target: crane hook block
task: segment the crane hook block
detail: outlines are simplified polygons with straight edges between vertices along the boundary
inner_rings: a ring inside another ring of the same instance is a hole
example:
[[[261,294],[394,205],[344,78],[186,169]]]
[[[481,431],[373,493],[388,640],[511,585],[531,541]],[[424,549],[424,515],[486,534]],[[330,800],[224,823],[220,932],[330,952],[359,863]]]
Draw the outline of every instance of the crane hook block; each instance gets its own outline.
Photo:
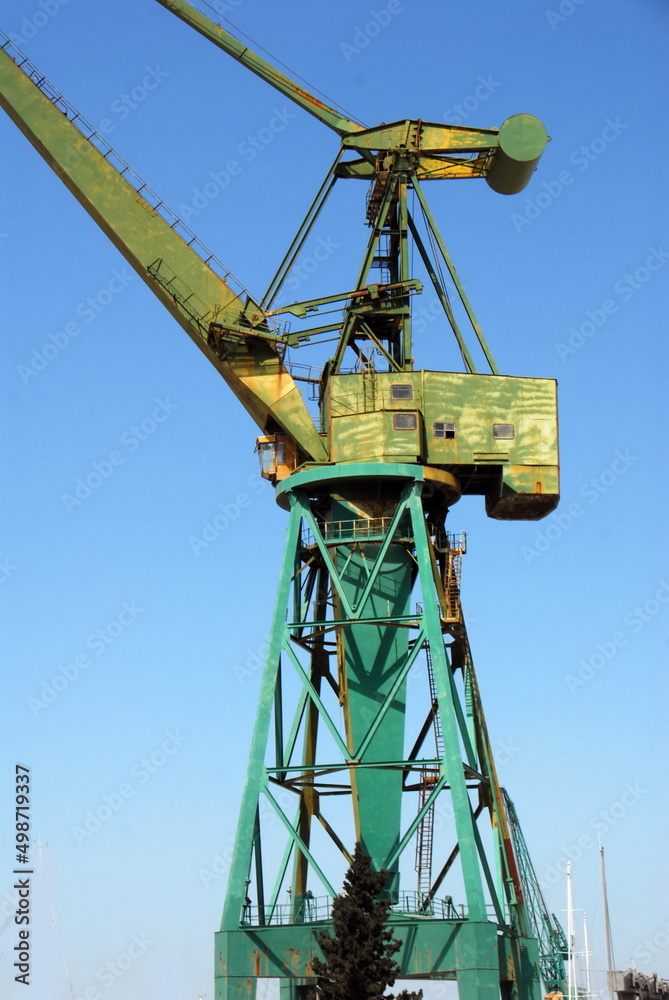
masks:
[[[533,116],[525,114],[519,114],[506,119],[500,127],[498,135],[498,145],[492,156],[486,175],[487,184],[495,191],[502,194],[516,194],[526,187],[549,140],[546,130],[542,122]]]

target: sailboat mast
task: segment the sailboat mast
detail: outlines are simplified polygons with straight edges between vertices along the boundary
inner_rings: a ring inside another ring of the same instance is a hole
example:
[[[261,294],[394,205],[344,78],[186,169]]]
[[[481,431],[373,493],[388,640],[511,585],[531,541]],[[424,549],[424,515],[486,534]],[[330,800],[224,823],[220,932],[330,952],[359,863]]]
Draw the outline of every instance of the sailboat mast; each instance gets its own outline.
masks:
[[[571,872],[571,861],[567,862],[567,927],[568,949],[568,994],[569,1000],[577,1000],[577,996],[575,974],[575,956],[574,947],[575,943],[573,898],[573,894]]]
[[[584,952],[585,960],[586,986],[586,996],[588,999],[592,997],[591,981],[590,976],[590,955],[588,935],[587,918],[585,911],[584,910],[583,915]]]
[[[613,987],[613,973],[615,968],[609,912],[605,866],[604,847],[600,845],[601,882],[602,884],[603,908],[607,954],[607,985],[612,997],[614,996]]]

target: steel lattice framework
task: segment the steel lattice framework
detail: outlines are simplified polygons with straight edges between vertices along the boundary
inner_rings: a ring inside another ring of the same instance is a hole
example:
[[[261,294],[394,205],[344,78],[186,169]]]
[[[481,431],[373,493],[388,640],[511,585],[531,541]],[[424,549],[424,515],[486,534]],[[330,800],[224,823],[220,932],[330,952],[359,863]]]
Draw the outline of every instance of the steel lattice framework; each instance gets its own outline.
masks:
[[[465,540],[446,531],[447,510],[464,494],[484,495],[487,513],[497,519],[538,519],[559,502],[555,381],[500,375],[422,190],[426,181],[483,178],[497,193],[512,194],[525,188],[548,139],[543,125],[530,115],[513,115],[498,129],[465,128],[413,119],[367,128],[319,100],[184,0],[158,2],[333,130],[341,143],[336,158],[264,296],[258,302],[6,36],[0,36],[0,102],[9,115],[208,359],[258,425],[262,474],[276,485],[277,502],[288,511],[287,533],[221,928],[216,937],[217,1000],[254,997],[259,978],[280,977],[282,998],[297,1000],[313,985],[312,960],[319,952],[315,934],[329,927],[331,903],[357,841],[389,875],[386,887],[403,978],[457,979],[461,1000],[540,1000],[542,975],[550,989],[562,987],[561,930],[548,917],[513,808],[499,786],[460,601],[460,566]],[[340,179],[366,180],[369,235],[354,288],[275,309],[273,305],[327,199]],[[457,343],[463,371],[414,370],[411,303],[423,289],[410,264],[414,249]],[[288,363],[287,349],[318,346],[334,336],[336,348],[323,367],[303,377]],[[293,332],[285,327],[286,314],[300,320],[334,310],[335,319]],[[319,413],[316,422],[298,386],[301,379],[317,392]],[[418,207],[416,218],[408,208],[411,191]]]

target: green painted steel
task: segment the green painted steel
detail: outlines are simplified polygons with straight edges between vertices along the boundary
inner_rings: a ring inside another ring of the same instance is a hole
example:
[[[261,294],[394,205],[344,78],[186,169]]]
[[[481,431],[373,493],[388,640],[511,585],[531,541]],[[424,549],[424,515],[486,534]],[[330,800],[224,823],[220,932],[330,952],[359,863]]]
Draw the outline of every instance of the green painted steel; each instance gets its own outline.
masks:
[[[382,619],[378,623],[354,625],[343,633],[346,663],[344,693],[348,692],[344,702],[345,732],[350,753],[361,762],[402,759],[404,748],[406,676],[398,688],[394,688],[395,681],[408,654],[408,630],[389,631]],[[354,616],[379,619],[408,615],[414,568],[410,554],[402,544],[391,544],[384,554],[378,543],[372,542],[352,548],[344,543],[336,548],[336,567]],[[351,772],[352,792],[355,804],[356,840],[360,840],[377,868],[382,868],[398,843],[402,790],[402,773],[398,770],[386,772],[365,768]],[[334,522],[357,520],[358,515],[353,505],[335,500],[330,508]],[[361,745],[391,690],[392,702],[374,736],[362,750]],[[397,866],[393,864],[388,889],[392,899],[398,890],[399,876]],[[389,507],[387,517],[393,513]]]
[[[537,959],[536,940],[498,936],[494,923],[439,918],[416,921],[409,915],[391,918],[394,935],[404,944],[396,956],[403,978],[457,981],[461,1000],[480,1000],[484,997],[498,1000],[501,987],[512,992],[521,1000],[527,1000],[536,995],[535,971]],[[310,973],[313,956],[321,956],[315,933],[330,929],[329,919],[307,924],[296,924],[239,931],[235,934],[216,934],[217,961],[239,973],[217,983],[216,1000],[253,997],[256,980],[277,976],[284,982],[313,983]],[[258,976],[243,974],[249,955]]]
[[[241,63],[248,69],[269,83],[276,89],[325,124],[341,135],[363,129],[361,125],[348,119],[345,115],[331,108],[319,100],[257,54],[220,25],[213,22],[194,6],[181,0],[158,0],[158,2]]]
[[[506,820],[463,622],[449,632],[439,558],[448,482],[431,479],[432,470],[412,464],[370,462],[300,470],[279,485],[276,500],[289,510],[289,529],[221,930],[217,937],[217,998],[251,997],[257,979],[279,977],[286,985],[286,996],[297,996],[310,981],[316,931],[328,926],[330,902],[355,839],[361,839],[378,865],[392,872],[388,888],[393,922],[405,942],[400,963],[403,977],[457,978],[462,998],[496,997],[506,981],[526,1000],[539,1000],[539,969],[506,832]],[[438,875],[427,895],[413,894],[402,884],[418,830],[436,809],[453,816],[452,840],[438,844]],[[427,669],[433,674],[435,696],[408,726],[406,704],[418,680],[425,689]],[[436,754],[427,739],[437,716],[443,741]],[[316,829],[325,830],[335,852],[317,849]],[[284,830],[286,849],[277,851],[278,830]],[[298,805],[291,821],[291,797]]]
[[[333,463],[373,460],[388,462],[406,460],[448,470],[463,480],[462,493],[486,495],[489,514],[496,517],[543,517],[556,507],[559,498],[557,401],[555,380],[422,371],[401,373],[379,372],[365,380],[354,374],[331,376],[327,387],[325,424],[329,429],[329,451]],[[415,428],[397,430],[394,425],[396,414],[415,414]],[[405,398],[394,398],[401,386]],[[501,427],[505,437],[497,437]]]
[[[341,136],[341,148],[260,304],[253,298],[5,36],[0,36],[0,100],[5,110],[219,372],[266,435],[260,442],[280,505],[289,512],[287,535],[216,954],[217,999],[254,997],[258,979],[279,976],[283,1000],[298,1000],[311,983],[317,931],[329,927],[331,904],[356,841],[361,840],[378,868],[389,869],[390,919],[402,944],[399,959],[402,977],[456,979],[461,1000],[540,1000],[540,973],[558,984],[559,925],[537,924],[536,881],[515,815],[499,786],[460,601],[458,550],[444,527],[448,509],[464,493],[482,495],[491,518],[536,520],[558,504],[557,404],[555,380],[501,376],[422,191],[422,180],[485,177],[494,190],[510,194],[525,187],[549,137],[533,116],[515,115],[497,129],[464,128],[409,119],[368,129],[323,103],[183,0],[157,1]],[[370,233],[354,289],[269,311],[338,177],[372,181],[366,210]],[[460,351],[465,372],[414,371],[411,319],[412,299],[423,287],[412,275],[412,246],[416,246]],[[338,344],[319,377],[320,428],[315,422],[283,357],[286,348],[321,342],[333,331]],[[292,334],[276,324],[276,314],[311,315],[340,303],[341,319]],[[448,295],[447,279],[459,298],[467,322],[462,330]],[[415,190],[422,220],[408,209],[408,191]],[[412,862],[418,875],[416,891],[406,890]],[[490,374],[478,373],[475,356],[482,355]],[[435,838],[435,816],[444,818],[445,831]]]
[[[548,141],[548,137],[544,125],[531,115],[516,115],[504,122],[499,131],[497,152],[491,163],[486,179],[491,188],[499,193],[513,194],[526,185],[535,169]]]
[[[439,231],[423,193],[422,188],[417,178],[413,178],[413,186],[417,195],[423,212],[436,239],[441,255],[445,262],[452,280],[457,290],[471,324],[493,374],[498,375],[499,371],[492,356],[486,340],[476,318]]]
[[[233,291],[230,275],[212,269],[210,256],[195,252],[197,241],[162,205],[130,168],[32,66],[7,39],[0,51],[0,100],[13,119],[216,368],[265,433],[281,431],[296,448],[295,462],[399,461],[429,464],[462,480],[465,492],[485,495],[487,514],[500,519],[542,518],[554,508],[558,500],[557,423],[554,383],[547,380],[479,376],[434,268],[430,272],[470,373],[413,372],[410,297],[421,289],[410,275],[410,233],[427,262],[430,258],[407,208],[407,186],[415,188],[427,223],[466,310],[470,323],[493,373],[495,364],[423,195],[416,172],[398,148],[379,170],[370,201],[373,227],[357,281],[345,308],[336,351],[321,378],[321,427],[318,431],[282,355],[288,338],[272,329],[272,319],[243,290]],[[265,299],[272,300],[331,188],[337,165],[336,160]],[[537,149],[537,125],[513,119],[503,125],[509,151],[519,158]],[[349,348],[366,357],[363,370],[350,377],[339,374]],[[490,141],[491,135],[456,129],[458,149]],[[392,398],[393,372],[413,388],[413,403]],[[363,350],[369,344],[388,366],[389,372],[377,371]],[[369,283],[377,261],[385,260],[387,285]],[[419,133],[429,149],[438,142],[427,126]],[[388,126],[395,137],[388,147],[407,138],[406,130]],[[494,436],[506,427],[512,436]],[[264,70],[259,74],[276,83]],[[245,62],[253,55],[244,49]]]
[[[419,175],[426,179],[441,179],[468,176],[485,176],[492,189],[505,194],[518,193],[526,186],[548,141],[547,133],[541,122],[529,115],[516,115],[505,121],[500,129],[477,129],[426,122],[422,120],[404,120],[368,129],[323,102],[251,50],[248,46],[185,0],[157,0],[162,5],[280,92],[342,137],[342,148],[360,153],[362,160],[340,164],[340,175],[371,179],[374,175],[377,154],[402,148],[415,150],[420,156]],[[479,157],[470,157],[475,152],[481,153]]]
[[[254,730],[247,768],[247,775],[239,817],[230,873],[229,887],[222,919],[222,927],[234,926],[239,922],[244,906],[246,894],[245,889],[260,793],[264,786],[263,767],[271,715],[274,707],[274,697],[280,658],[284,617],[294,571],[296,557],[295,553],[300,523],[299,517],[293,514],[289,523],[283,560],[265,668],[263,674]]]
[[[260,309],[241,288],[239,294],[231,288],[229,275],[222,277],[193,249],[194,234],[188,235],[176,216],[168,220],[156,196],[148,201],[147,186],[45,79],[7,39],[0,49],[0,103],[15,123],[218,371],[262,430],[277,424],[295,441],[304,456],[316,461],[327,459],[322,439],[317,433],[301,394],[276,349],[276,338]],[[223,352],[211,334],[212,323],[227,347]]]
[[[507,793],[502,791],[514,846],[514,851],[521,872],[523,886],[525,891],[528,920],[532,935],[537,938],[539,949],[539,962],[545,987],[550,991],[557,991],[565,995],[569,992],[565,963],[569,952],[567,939],[557,918],[549,911],[541,890],[520,825],[514,805]]]

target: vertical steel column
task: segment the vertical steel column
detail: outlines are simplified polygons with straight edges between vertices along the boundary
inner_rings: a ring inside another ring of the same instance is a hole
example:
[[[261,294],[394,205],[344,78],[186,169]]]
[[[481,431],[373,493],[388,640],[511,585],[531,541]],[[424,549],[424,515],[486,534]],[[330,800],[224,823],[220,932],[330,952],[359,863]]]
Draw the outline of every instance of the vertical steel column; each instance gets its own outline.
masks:
[[[297,828],[301,839],[308,847],[310,843],[312,820],[317,811],[316,791],[308,784],[310,772],[306,770],[303,775],[305,783],[300,796]],[[319,715],[318,708],[314,700],[310,699],[305,707],[306,717],[304,728],[303,763],[308,770],[315,765],[317,748]],[[300,905],[308,888],[308,861],[303,852],[297,851],[295,857],[292,894],[294,907]],[[323,675],[328,666],[327,657],[324,647],[324,635],[316,638],[311,656],[311,665],[310,678],[315,691],[320,694]],[[313,571],[317,574],[316,590],[315,615],[316,620],[324,620],[326,616],[326,608],[329,588],[327,574],[322,566]]]
[[[433,662],[434,675],[444,740],[443,771],[450,789],[470,919],[487,920],[483,886],[474,830],[475,822],[464,777],[463,760],[449,665],[446,655],[439,611],[433,586],[433,555],[428,537],[421,499],[422,483],[416,483],[413,488],[410,504],[419,578],[425,585],[423,622]]]
[[[279,977],[284,1000],[300,1000],[312,982],[311,961],[319,952],[314,932],[329,927],[329,907],[355,839],[361,840],[377,866],[390,870],[391,920],[404,943],[399,956],[401,973],[428,979],[457,978],[461,1000],[498,1000],[501,985],[507,1000],[539,1000],[535,942],[524,934],[510,893],[510,879],[497,880],[478,825],[488,806],[494,837],[500,796],[472,663],[459,653],[455,669],[465,671],[464,705],[444,643],[443,590],[427,517],[442,510],[423,500],[426,471],[416,465],[363,463],[300,471],[278,487],[278,498],[290,508],[287,536],[222,923],[217,939],[217,1000],[252,1000],[257,979]],[[405,853],[413,859],[414,836],[425,815],[443,794],[452,807],[456,840],[438,845],[444,864],[425,907],[409,903],[400,883]],[[431,723],[433,705],[410,752],[405,747],[407,681],[425,643],[429,645],[443,745],[440,760],[422,746]],[[435,890],[456,860],[462,875],[467,907],[455,910],[447,897],[432,909]],[[439,773],[416,814],[413,778],[427,763]],[[411,612],[413,584],[420,590],[421,606]],[[329,838],[328,847],[314,833],[315,818]],[[286,811],[292,796],[298,806],[293,820]],[[403,805],[409,800],[414,814],[408,821]],[[507,858],[503,856],[500,871],[508,877]],[[493,854],[500,853],[502,837],[493,843]],[[271,873],[274,889],[264,891]],[[475,810],[469,796],[479,794]]]
[[[411,278],[409,251],[408,234],[407,175],[402,173],[399,183],[398,211],[397,215],[399,234],[399,281],[405,283]],[[406,310],[406,314],[402,316],[402,331],[400,341],[400,363],[405,370],[413,370],[411,318],[409,304],[409,296],[405,295],[402,300]]]
[[[263,674],[254,730],[247,768],[247,772],[240,811],[221,926],[222,930],[238,928],[245,903],[247,880],[252,853],[256,815],[261,792],[264,782],[264,762],[280,662],[282,631],[292,581],[295,570],[296,550],[301,517],[293,502],[290,515],[266,662]]]

